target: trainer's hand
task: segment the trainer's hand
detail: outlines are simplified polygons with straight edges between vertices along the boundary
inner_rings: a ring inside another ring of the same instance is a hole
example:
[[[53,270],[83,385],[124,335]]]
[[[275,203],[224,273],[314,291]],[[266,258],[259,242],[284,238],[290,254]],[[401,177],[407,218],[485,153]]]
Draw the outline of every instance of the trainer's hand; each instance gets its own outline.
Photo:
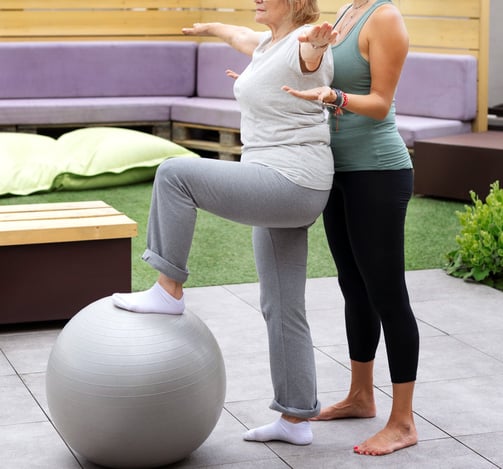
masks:
[[[331,88],[327,86],[319,87],[314,88],[306,90],[296,90],[286,85],[281,88],[288,93],[298,98],[314,101],[319,100],[317,101],[323,102],[330,97],[332,93]]]
[[[227,76],[233,78],[233,79],[237,79],[240,75],[232,70],[228,69],[225,72]]]

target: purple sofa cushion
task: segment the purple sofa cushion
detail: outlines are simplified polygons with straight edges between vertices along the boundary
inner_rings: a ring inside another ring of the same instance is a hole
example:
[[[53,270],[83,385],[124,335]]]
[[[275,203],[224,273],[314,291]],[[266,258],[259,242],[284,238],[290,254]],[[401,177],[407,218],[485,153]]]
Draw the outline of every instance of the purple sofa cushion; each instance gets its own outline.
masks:
[[[425,139],[471,132],[471,124],[468,122],[464,122],[457,120],[432,118],[403,115],[397,115],[396,119],[398,130],[407,147],[412,148],[415,141]]]
[[[226,76],[225,71],[230,69],[238,73],[242,72],[250,62],[251,57],[236,51],[232,47],[225,43],[204,42],[199,44],[197,63],[197,96],[207,98],[222,98],[233,99],[234,95],[233,91],[234,79]]]
[[[75,124],[137,122],[164,122],[168,123],[171,119],[171,104],[186,98],[178,97],[119,97],[97,98],[70,98],[48,99],[18,99],[0,100],[0,125],[57,124]]]
[[[403,115],[432,117],[465,121],[475,119],[477,106],[477,60],[469,55],[440,54],[430,53],[410,52],[405,62],[396,94],[396,112]]]
[[[133,96],[192,96],[195,92],[196,74],[197,44],[193,42],[159,41],[122,41],[74,42],[0,43],[0,98],[25,98],[102,97]]]
[[[215,127],[223,127],[235,129],[240,129],[241,114],[237,101],[233,99],[226,99],[204,98],[195,97],[180,100],[172,105],[171,110],[171,120],[174,121],[199,124]]]

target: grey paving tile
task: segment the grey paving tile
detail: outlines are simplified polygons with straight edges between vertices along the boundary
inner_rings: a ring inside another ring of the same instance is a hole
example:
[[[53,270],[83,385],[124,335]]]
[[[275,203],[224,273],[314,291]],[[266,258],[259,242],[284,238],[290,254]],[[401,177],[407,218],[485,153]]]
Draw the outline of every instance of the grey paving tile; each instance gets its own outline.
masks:
[[[49,415],[49,411],[47,402],[45,386],[45,373],[33,373],[29,374],[21,375],[22,380],[37,403],[47,415]]]
[[[456,337],[448,336],[442,336],[440,337],[430,337],[422,338],[422,342],[420,352],[420,363],[418,373],[418,382],[459,379],[479,376],[498,375],[503,375],[503,362],[499,361],[488,356],[470,345],[459,341]]]
[[[327,277],[325,278],[309,279],[306,285],[306,308],[309,310],[315,309],[333,311],[339,311],[343,312],[344,301],[338,282],[337,277]]]
[[[48,359],[54,343],[61,329],[52,329],[48,330],[33,331],[22,333],[5,335],[5,336],[0,335],[0,347],[9,361],[18,373],[29,373],[45,371]]]
[[[272,400],[273,393],[270,374],[269,355],[267,349],[259,352],[235,354],[224,356],[227,378],[227,388],[226,401],[231,402],[266,398]],[[350,376],[348,368],[338,363],[320,351],[315,350],[315,357],[317,369],[318,390],[321,392],[348,389]]]
[[[353,453],[351,449],[344,449],[314,454],[302,454],[291,456],[281,456],[291,467],[298,469],[378,469],[382,468],[389,469],[405,468],[410,469],[494,469],[495,466],[459,443],[450,439],[443,439],[419,443],[419,444],[385,456],[376,457],[357,455]]]
[[[453,436],[465,436],[477,434],[486,434],[503,431],[503,394],[501,390],[503,386],[503,375],[487,376],[453,380],[446,380],[434,382],[418,383],[415,390],[414,407],[417,413],[430,422]]]
[[[345,325],[343,313],[343,309],[341,308],[330,311],[320,309],[311,309],[307,311],[307,316],[310,327],[314,346],[323,346],[341,344],[346,344],[347,341],[346,336]]]
[[[276,458],[277,459],[255,460],[254,462],[236,463],[227,464],[223,465],[219,465],[211,466],[211,469],[274,469],[281,469],[290,468],[290,466],[280,460]],[[200,466],[203,467],[208,467],[206,466]]]
[[[269,362],[269,355],[267,351],[258,352],[235,354],[224,356],[224,360],[226,369],[227,383],[226,402],[242,401],[245,400],[267,398],[271,399],[273,395],[270,373]]]
[[[254,445],[243,440],[242,436],[246,428],[228,412],[224,410],[218,423],[212,433],[204,443],[186,459],[172,466],[176,468],[203,467],[223,467],[230,465],[238,467],[243,463],[243,467],[252,462],[257,461],[270,461],[277,456],[270,449],[263,445]]]
[[[503,291],[500,296],[492,296],[482,301],[479,297],[475,296],[461,298],[457,301],[437,300],[420,302],[414,304],[414,311],[417,318],[449,335],[491,331],[501,329],[503,305]]]
[[[503,432],[496,432],[496,433],[473,435],[458,438],[460,441],[475,452],[484,457],[500,468],[503,467]]]
[[[220,314],[216,315],[209,314],[202,318],[215,337],[223,353],[228,356],[229,355],[264,351],[268,351],[268,342],[266,324],[261,314],[257,311],[250,308],[248,311],[230,312],[224,316]]]
[[[260,289],[258,283],[250,283],[246,284],[227,285],[224,287],[227,291],[240,299],[258,311],[260,311]]]
[[[381,339],[377,350],[374,365],[374,385],[381,386],[390,384],[390,378],[387,358],[384,344]],[[350,362],[347,345],[338,345],[322,347],[316,347],[322,352],[348,369],[350,369]]]
[[[436,336],[442,336],[446,335],[445,332],[444,332],[433,326],[423,321],[419,318],[416,317],[420,338]],[[415,313],[415,309],[414,304],[412,304],[412,308],[414,313]]]
[[[446,300],[450,302],[463,298],[476,297],[484,299],[497,297],[502,293],[484,285],[471,282],[466,282],[461,279],[451,276],[441,269],[431,269],[429,270],[419,270],[406,272],[406,282],[412,302],[439,300]]]
[[[495,330],[482,333],[466,334],[460,334],[456,336],[458,340],[471,346],[495,359],[503,362],[503,348],[502,344],[503,338],[503,310],[502,313],[502,328]]]
[[[8,361],[6,357],[2,352],[0,348],[0,376],[10,375],[15,374],[15,371]]]
[[[253,302],[247,301],[247,297],[238,295],[234,292],[234,288],[243,292],[255,290],[254,295],[250,294],[250,298],[256,295],[258,301],[258,287],[254,284],[245,284],[243,285],[202,287],[187,289],[185,296],[186,307],[197,314],[203,319],[215,317],[221,317],[225,318],[230,312],[238,312],[242,310],[248,311],[251,309],[260,310],[255,308]]]
[[[10,425],[34,422],[42,422],[47,420],[45,415],[32,396],[20,378],[14,374],[7,376],[0,376],[0,425]]]
[[[323,393],[337,391],[344,391],[349,389],[351,375],[349,367],[338,362],[321,351],[317,349],[315,351],[316,370],[317,376],[317,388],[319,393]]]
[[[61,439],[51,424],[47,422],[10,425],[0,425],[0,467],[3,469],[77,469],[81,468],[76,459],[68,448]]]

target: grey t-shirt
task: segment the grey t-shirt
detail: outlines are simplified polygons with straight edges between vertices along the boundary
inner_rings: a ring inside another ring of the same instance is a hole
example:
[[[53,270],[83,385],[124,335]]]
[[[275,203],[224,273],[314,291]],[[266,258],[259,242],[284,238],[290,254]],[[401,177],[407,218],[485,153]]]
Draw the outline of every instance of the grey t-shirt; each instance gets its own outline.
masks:
[[[271,38],[271,32],[265,33],[263,39],[254,52],[251,62],[234,84],[234,92],[241,108],[241,137],[243,145],[242,162],[263,164],[274,168],[290,180],[301,186],[319,190],[327,190],[331,188],[333,173],[333,159],[330,147],[330,134],[325,113],[318,101],[307,101],[290,95],[280,88],[284,85],[301,90],[330,84],[333,77],[333,61],[330,49],[325,54],[318,70],[314,72],[302,72],[300,64],[298,38],[302,31],[303,27],[294,31],[277,43],[268,48]]]

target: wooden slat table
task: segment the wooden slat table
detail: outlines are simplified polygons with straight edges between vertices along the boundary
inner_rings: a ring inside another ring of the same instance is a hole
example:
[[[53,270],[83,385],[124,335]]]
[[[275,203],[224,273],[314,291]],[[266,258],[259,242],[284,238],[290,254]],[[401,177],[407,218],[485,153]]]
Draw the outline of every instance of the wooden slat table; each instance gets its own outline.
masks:
[[[137,223],[102,201],[15,205],[0,205],[0,296],[2,306],[0,310],[0,324],[68,319],[89,303],[117,291],[131,291],[131,238],[137,235]]]

